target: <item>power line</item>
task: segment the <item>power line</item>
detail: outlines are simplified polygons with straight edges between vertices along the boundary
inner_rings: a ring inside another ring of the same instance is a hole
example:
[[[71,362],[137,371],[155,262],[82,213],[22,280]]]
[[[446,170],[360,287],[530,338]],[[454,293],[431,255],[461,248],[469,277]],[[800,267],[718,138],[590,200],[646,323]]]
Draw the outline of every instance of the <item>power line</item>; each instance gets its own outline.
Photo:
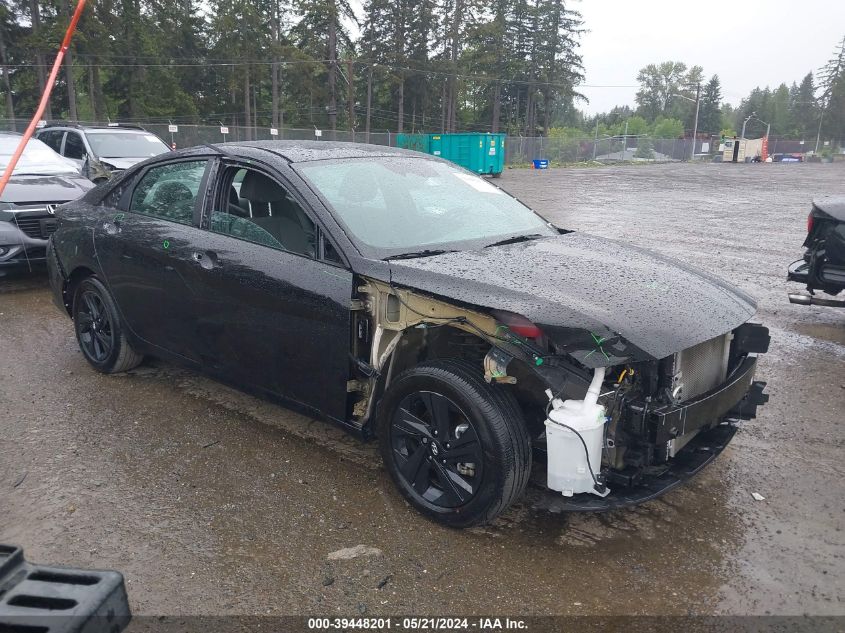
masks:
[[[360,66],[385,69],[424,75],[430,78],[437,77],[463,79],[473,81],[556,88],[570,90],[575,88],[625,89],[638,88],[639,85],[573,84],[482,75],[451,72],[387,64],[357,59],[351,60],[337,60],[338,65],[351,61]],[[320,65],[331,64],[331,60],[230,60],[226,61],[211,61],[191,63],[129,63],[125,64],[105,63],[95,64],[100,68],[196,68],[201,67],[230,68],[259,65],[270,65],[290,66],[314,64]],[[50,68],[50,64],[9,64],[6,68]],[[75,58],[96,57],[76,53]]]

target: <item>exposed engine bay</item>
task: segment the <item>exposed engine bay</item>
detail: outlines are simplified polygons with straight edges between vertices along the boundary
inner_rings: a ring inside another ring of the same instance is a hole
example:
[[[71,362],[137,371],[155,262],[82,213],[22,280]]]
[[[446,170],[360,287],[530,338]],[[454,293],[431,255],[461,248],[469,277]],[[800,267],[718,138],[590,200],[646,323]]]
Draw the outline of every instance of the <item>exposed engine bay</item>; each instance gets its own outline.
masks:
[[[358,376],[349,382],[351,416],[367,435],[374,402],[400,371],[426,359],[457,356],[477,363],[486,380],[513,391],[523,410],[532,440],[535,466],[532,480],[567,497],[570,510],[597,510],[639,502],[672,488],[683,479],[677,468],[691,475],[715,457],[732,437],[738,421],[755,417],[756,407],[765,402],[764,383],[753,381],[757,354],[767,352],[769,341],[768,328],[749,323],[661,359],[617,363],[609,341],[596,333],[574,332],[571,340],[590,341],[593,349],[552,339],[528,319],[509,312],[464,307],[377,280],[363,279],[358,289],[360,299],[353,302],[355,333],[352,354]]]

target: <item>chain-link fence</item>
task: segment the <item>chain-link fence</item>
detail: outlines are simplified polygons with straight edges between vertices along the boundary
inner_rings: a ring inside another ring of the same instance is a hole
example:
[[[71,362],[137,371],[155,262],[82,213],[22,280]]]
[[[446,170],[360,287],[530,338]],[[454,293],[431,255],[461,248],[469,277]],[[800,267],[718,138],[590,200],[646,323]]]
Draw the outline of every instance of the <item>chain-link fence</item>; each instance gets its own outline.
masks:
[[[719,139],[715,137],[709,140],[676,138],[670,139],[639,136],[596,138],[558,137],[553,135],[548,137],[507,136],[505,148],[505,160],[508,165],[530,164],[534,159],[545,159],[553,163],[648,161],[661,162],[691,160],[710,160],[720,154]],[[171,132],[169,123],[141,123],[142,127],[179,148],[209,143],[252,140],[317,140],[368,143],[391,146],[396,144],[396,133],[388,131],[354,131],[279,127],[273,135],[270,128],[262,127],[180,124]],[[809,151],[813,148],[800,141],[771,138],[768,153]],[[29,121],[0,119],[0,129],[24,131]],[[81,123],[85,125],[107,125],[104,123]]]
[[[395,145],[396,134],[388,131],[373,131],[368,134],[363,131],[331,130],[279,127],[273,135],[270,128],[249,126],[178,124],[172,133],[170,123],[139,123],[121,122],[125,126],[136,125],[158,136],[169,144],[175,144],[176,148],[181,148],[210,143],[256,140],[329,140],[345,142],[371,143],[381,145]],[[0,130],[23,132],[29,124],[29,120],[20,120],[0,119]],[[83,126],[108,126],[109,122],[78,122]]]
[[[506,144],[506,159],[509,164],[529,163],[534,159],[546,159],[553,162],[566,163],[591,161],[608,162],[631,161],[649,161],[662,162],[712,158],[718,151],[718,143],[688,139],[668,139],[645,137],[579,138],[550,136],[552,137],[508,137]],[[696,149],[693,155],[693,143]]]
[[[178,148],[207,143],[256,140],[325,140],[345,142],[371,143],[381,145],[395,145],[395,134],[388,132],[371,132],[367,135],[364,131],[326,130],[279,127],[276,134],[271,134],[271,129],[263,127],[229,126],[179,125],[176,132],[169,132],[169,124],[143,124],[144,128],[156,134],[169,143],[175,143]],[[225,135],[221,130],[226,129]]]

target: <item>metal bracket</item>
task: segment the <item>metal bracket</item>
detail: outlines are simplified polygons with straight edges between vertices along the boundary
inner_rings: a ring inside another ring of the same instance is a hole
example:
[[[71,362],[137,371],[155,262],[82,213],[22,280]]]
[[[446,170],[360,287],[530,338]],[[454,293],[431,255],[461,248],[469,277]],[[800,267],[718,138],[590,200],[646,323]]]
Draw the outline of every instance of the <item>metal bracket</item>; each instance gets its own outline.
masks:
[[[487,382],[494,382],[511,384],[515,384],[517,381],[516,377],[507,375],[507,367],[513,357],[497,347],[491,347],[484,359],[483,363],[485,372],[484,377]]]

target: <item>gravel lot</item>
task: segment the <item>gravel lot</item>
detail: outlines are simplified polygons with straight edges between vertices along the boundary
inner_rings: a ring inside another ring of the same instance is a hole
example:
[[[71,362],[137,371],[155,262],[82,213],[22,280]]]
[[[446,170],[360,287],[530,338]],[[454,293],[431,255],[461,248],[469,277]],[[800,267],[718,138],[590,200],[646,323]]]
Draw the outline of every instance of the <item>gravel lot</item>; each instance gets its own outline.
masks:
[[[785,266],[800,256],[810,198],[845,189],[845,165],[680,165],[506,172],[499,183],[562,226],[608,236],[669,254],[733,281],[759,300],[759,319],[770,327],[774,340],[757,376],[768,381],[771,400],[718,460],[688,486],[635,509],[600,515],[561,515],[549,511],[548,496],[536,490],[489,528],[453,532],[422,519],[400,499],[380,466],[373,445],[363,445],[333,428],[163,363],[149,362],[125,375],[103,376],[88,368],[74,341],[70,321],[53,307],[43,277],[0,279],[0,541],[22,545],[31,561],[122,570],[127,580],[131,605],[135,614],[513,614],[669,614],[704,613],[845,614],[845,509],[842,425],[845,414],[845,311],[791,305],[786,300]],[[330,552],[361,544],[378,548],[379,552],[346,560],[329,559]]]

